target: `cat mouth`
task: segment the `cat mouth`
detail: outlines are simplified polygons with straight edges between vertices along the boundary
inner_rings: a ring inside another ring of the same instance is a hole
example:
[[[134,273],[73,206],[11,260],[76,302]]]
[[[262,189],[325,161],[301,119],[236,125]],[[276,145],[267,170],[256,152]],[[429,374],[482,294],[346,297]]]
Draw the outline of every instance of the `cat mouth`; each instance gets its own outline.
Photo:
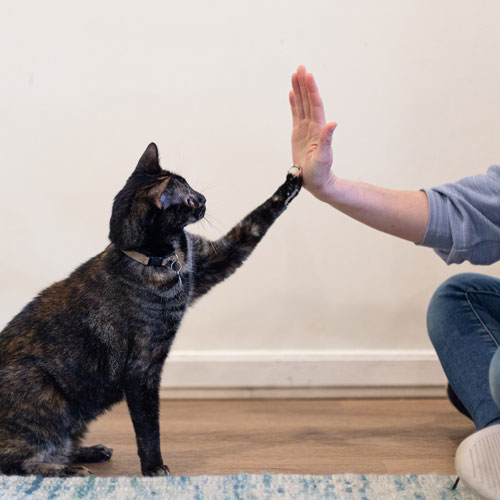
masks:
[[[195,214],[196,220],[199,220],[203,218],[206,212],[206,208],[205,205],[203,205],[195,210]]]

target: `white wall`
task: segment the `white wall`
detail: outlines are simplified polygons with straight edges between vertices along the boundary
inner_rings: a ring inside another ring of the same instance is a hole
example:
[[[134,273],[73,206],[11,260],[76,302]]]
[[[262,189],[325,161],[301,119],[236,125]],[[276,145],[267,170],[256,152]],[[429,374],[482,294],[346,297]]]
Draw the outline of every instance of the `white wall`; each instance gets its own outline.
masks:
[[[179,2],[151,1],[59,1],[3,3],[0,7],[1,76],[0,81],[0,217],[1,251],[0,324],[5,324],[37,291],[68,274],[77,265],[105,247],[112,198],[124,182],[146,145],[153,140],[159,144],[163,165],[182,174],[208,197],[208,216],[211,222],[191,229],[216,238],[275,190],[291,163],[289,143],[290,121],[287,98],[291,72],[302,62],[317,76],[329,119],[339,123],[335,136],[335,168],[338,175],[396,188],[417,189],[485,171],[489,164],[499,161],[500,77],[498,23],[500,4],[494,0],[470,1],[393,0],[327,1],[316,0]],[[280,219],[244,267],[190,310],[178,336],[174,350],[431,349],[425,330],[425,307],[435,287],[450,275],[472,269],[467,265],[448,267],[431,251],[378,233],[344,217],[304,192]],[[474,270],[498,276],[500,265]]]

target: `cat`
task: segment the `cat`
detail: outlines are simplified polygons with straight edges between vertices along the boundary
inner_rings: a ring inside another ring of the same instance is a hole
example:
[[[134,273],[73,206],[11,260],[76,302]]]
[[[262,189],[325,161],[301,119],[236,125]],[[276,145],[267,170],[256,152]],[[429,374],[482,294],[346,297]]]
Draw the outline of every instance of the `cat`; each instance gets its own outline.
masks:
[[[68,278],[45,289],[8,323],[0,335],[0,474],[55,476],[89,476],[92,471],[79,464],[109,460],[114,450],[103,445],[84,447],[80,445],[88,424],[112,406],[125,398],[134,427],[142,474],[148,476],[169,475],[169,470],[162,460],[159,435],[159,385],[163,365],[187,307],[233,273],[247,258],[276,219],[301,189],[300,167],[291,167],[285,181],[271,197],[242,220],[225,236],[213,242],[185,231],[186,226],[204,217],[206,198],[189,186],[185,179],[160,167],[157,146],[152,142],[144,152],[132,174],[114,200],[110,224],[110,246],[77,268]]]

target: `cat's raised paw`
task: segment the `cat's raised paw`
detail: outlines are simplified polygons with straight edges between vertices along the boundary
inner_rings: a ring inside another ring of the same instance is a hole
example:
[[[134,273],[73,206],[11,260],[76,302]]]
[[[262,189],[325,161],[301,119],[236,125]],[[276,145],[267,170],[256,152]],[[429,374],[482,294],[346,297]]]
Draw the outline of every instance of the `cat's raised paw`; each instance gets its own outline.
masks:
[[[300,166],[294,165],[288,170],[287,181],[289,176],[296,177],[301,177],[302,173],[302,170]]]
[[[294,166],[288,171],[285,183],[280,187],[273,198],[274,201],[282,201],[285,207],[297,196],[300,191],[302,184],[302,179],[301,170],[299,166]]]
[[[168,466],[164,465],[160,465],[152,468],[151,469],[143,470],[143,475],[146,476],[169,476],[170,472]]]

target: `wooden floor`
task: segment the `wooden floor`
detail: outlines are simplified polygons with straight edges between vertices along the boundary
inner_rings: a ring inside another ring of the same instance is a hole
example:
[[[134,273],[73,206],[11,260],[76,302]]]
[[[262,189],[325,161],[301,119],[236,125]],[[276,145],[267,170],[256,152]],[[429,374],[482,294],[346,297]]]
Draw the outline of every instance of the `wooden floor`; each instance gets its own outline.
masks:
[[[416,399],[412,400],[273,400],[163,401],[161,405],[161,432],[163,456],[173,475],[225,474],[242,472],[301,473],[309,474],[360,473],[429,473],[454,474],[454,453],[458,444],[474,430],[472,423],[462,416],[444,399]],[[140,470],[132,426],[125,405],[119,405],[92,425],[86,441],[89,445],[102,443],[114,448],[114,457],[107,463],[89,465],[95,475],[140,475]]]

